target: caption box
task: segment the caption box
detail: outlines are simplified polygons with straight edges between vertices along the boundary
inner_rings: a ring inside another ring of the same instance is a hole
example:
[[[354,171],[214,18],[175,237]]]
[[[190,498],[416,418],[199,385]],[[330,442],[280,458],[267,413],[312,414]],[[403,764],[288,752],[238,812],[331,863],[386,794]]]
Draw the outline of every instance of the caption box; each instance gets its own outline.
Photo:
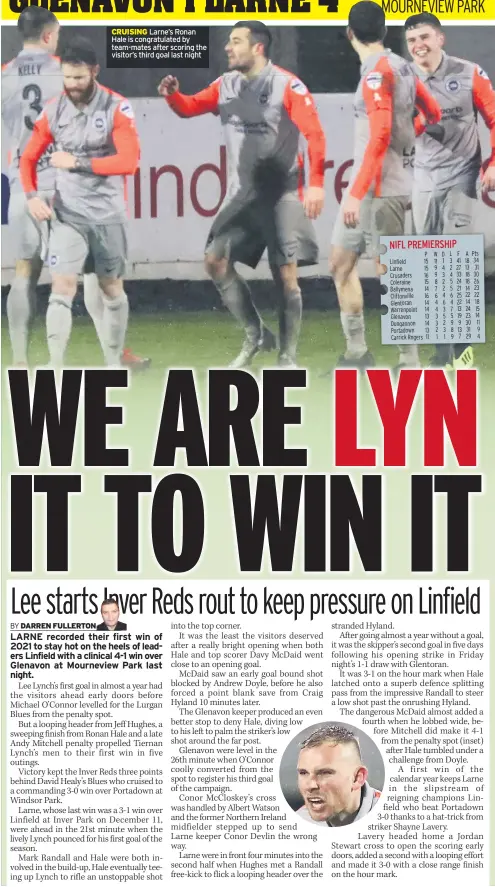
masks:
[[[110,27],[106,28],[107,40],[107,67],[112,68],[171,68],[175,67],[188,68],[209,68],[209,27],[170,27],[158,26],[156,27]]]
[[[484,248],[483,235],[446,235],[440,238],[423,236],[380,237],[381,259],[387,270],[382,276],[382,313],[381,323],[383,344],[429,343],[433,344],[466,343],[485,343]]]

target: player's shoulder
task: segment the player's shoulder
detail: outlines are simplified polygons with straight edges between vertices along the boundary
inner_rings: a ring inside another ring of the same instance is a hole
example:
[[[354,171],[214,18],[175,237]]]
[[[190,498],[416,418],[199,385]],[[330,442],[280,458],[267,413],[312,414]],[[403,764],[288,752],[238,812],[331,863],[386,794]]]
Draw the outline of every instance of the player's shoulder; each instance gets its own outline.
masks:
[[[40,115],[40,118],[44,116],[50,120],[58,114],[61,107],[69,101],[64,91],[60,91],[57,95],[53,96],[45,101],[43,106],[43,110]]]
[[[475,65],[475,70],[478,75],[483,79],[488,81],[491,82],[490,78],[486,71],[480,66],[479,65]]]
[[[391,77],[400,72],[407,73],[410,69],[408,63],[401,57],[390,51],[385,51],[373,56],[362,66],[362,79],[366,82],[375,78],[375,75],[379,75],[382,79],[387,76]]]
[[[100,93],[106,106],[113,110],[117,110],[125,116],[130,118],[134,118],[134,114],[131,102],[123,95],[109,88],[99,84]]]
[[[21,61],[17,55],[10,60],[6,62],[1,65],[2,81],[4,78],[15,77],[17,82],[19,72],[19,68]]]
[[[446,57],[445,72],[447,75],[464,74],[470,74],[474,75],[475,71],[480,68],[477,64],[466,59],[448,55]]]
[[[123,95],[101,84],[98,84],[99,93],[103,99],[107,101],[117,105],[121,102],[126,100]]]
[[[414,73],[412,63],[395,53],[391,52],[386,57],[389,62],[389,66],[393,71],[401,76],[414,76]]]
[[[277,65],[272,65],[273,73],[275,77],[281,78],[285,81],[285,85],[297,93],[302,94],[308,93],[308,89],[301,79],[297,75]]]
[[[484,69],[476,63],[469,60],[451,56],[447,56],[445,67],[445,83],[449,92],[456,92],[461,86],[475,88],[477,76],[490,83],[490,78]]]
[[[61,60],[58,56],[51,54],[47,54],[47,66],[55,73],[61,73]]]
[[[39,52],[30,55],[26,50],[22,50],[20,53],[1,66],[2,72],[9,72],[19,74],[18,68],[34,60],[37,64],[42,66],[45,71],[48,68],[52,68],[58,72],[61,70],[61,62],[59,57],[45,51]]]
[[[458,60],[464,63],[464,70],[469,76],[474,78],[475,75],[477,75],[483,79],[490,82],[490,78],[486,71],[478,64],[467,60]]]
[[[59,57],[48,52],[44,52],[36,55],[37,62],[41,65],[43,74],[61,74],[61,61]]]

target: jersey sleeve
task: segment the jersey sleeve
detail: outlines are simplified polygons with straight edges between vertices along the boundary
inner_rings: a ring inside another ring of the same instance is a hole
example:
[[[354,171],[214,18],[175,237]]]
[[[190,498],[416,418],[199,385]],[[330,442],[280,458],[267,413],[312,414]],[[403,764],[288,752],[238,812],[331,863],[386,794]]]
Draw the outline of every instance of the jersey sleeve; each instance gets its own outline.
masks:
[[[393,114],[394,74],[388,63],[378,70],[374,70],[364,77],[362,90],[369,123],[369,140],[363,158],[350,192],[351,196],[361,199],[367,194],[373,182],[380,182],[383,163],[391,138]],[[377,186],[377,197],[379,191]]]
[[[312,97],[302,82],[296,78],[291,78],[286,86],[283,103],[289,117],[307,141],[309,165],[309,185],[313,187],[323,187],[324,177],[324,167],[326,148],[326,138]]]
[[[491,83],[486,73],[480,68],[476,66],[473,78],[473,101],[475,107],[482,117],[486,125],[490,131],[491,155],[489,161],[489,165],[495,164],[495,92]]]
[[[218,108],[221,77],[207,87],[199,92],[190,96],[177,92],[169,96],[165,96],[165,99],[170,108],[180,117],[184,118],[197,116],[209,113],[218,113]]]
[[[441,120],[442,112],[441,107],[434,97],[419,78],[416,78],[416,84],[415,107],[418,113],[414,120],[414,127],[416,135],[422,134],[428,124],[432,125],[437,123]]]
[[[48,147],[54,140],[46,113],[42,113],[34,125],[33,132],[20,159],[19,170],[20,178],[23,189],[28,194],[37,191],[37,165],[38,161]]]
[[[129,102],[123,100],[115,111],[113,125],[112,136],[116,153],[107,157],[91,159],[91,171],[96,174],[104,176],[117,175],[134,175],[139,162],[140,152],[139,140],[134,121],[134,116]]]

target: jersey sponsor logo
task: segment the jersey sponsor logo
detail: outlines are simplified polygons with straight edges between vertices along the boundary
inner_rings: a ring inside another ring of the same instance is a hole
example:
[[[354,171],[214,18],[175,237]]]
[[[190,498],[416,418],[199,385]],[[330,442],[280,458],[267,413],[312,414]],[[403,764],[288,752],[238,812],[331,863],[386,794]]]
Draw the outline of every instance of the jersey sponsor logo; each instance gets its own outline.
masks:
[[[374,91],[379,89],[383,82],[383,76],[380,72],[376,71],[371,71],[366,77],[366,83],[370,89]]]
[[[52,254],[50,254],[48,258],[48,262],[47,263],[50,267],[54,267],[59,264],[60,259],[58,255]]]
[[[291,80],[290,87],[297,94],[306,95],[308,91],[306,86],[299,80]]]
[[[237,115],[233,115],[227,120],[227,125],[232,125],[235,129],[236,133],[247,135],[252,134],[263,134],[269,131],[269,126],[267,122],[263,120],[250,122],[241,121]]]
[[[131,106],[129,102],[125,101],[120,104],[119,109],[122,114],[130,119],[134,119],[134,113]]]
[[[259,102],[262,104],[266,104],[268,101],[268,96],[266,93],[262,93],[259,98]]]
[[[445,109],[442,112],[442,122],[445,121],[458,119],[463,115],[463,111],[462,107],[457,106],[457,107]]]
[[[448,77],[445,82],[445,86],[448,92],[453,94],[458,92],[461,88],[460,82],[454,77]]]
[[[479,75],[483,78],[487,80],[489,80],[489,77],[485,71],[480,67],[478,67],[477,70]]]

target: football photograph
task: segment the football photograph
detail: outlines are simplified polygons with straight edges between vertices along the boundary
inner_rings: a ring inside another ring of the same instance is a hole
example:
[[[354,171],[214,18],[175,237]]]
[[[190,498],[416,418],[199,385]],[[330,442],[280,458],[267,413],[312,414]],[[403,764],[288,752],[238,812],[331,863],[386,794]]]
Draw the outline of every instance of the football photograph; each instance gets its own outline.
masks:
[[[381,5],[363,1],[352,6],[347,27],[271,26],[254,19],[208,29],[208,67],[176,67],[125,68],[122,56],[134,54],[109,50],[104,27],[73,28],[43,7],[25,7],[15,26],[2,28],[2,119],[3,123],[2,232],[3,361],[7,366],[126,366],[135,371],[182,365],[204,367],[305,367],[322,374],[339,367],[478,367],[490,369],[493,365],[495,242],[495,106],[492,27],[447,26],[429,12],[409,16],[401,26],[387,23]],[[465,265],[465,250],[452,250],[446,263],[439,248],[430,286],[399,293],[384,307],[380,237],[408,238],[417,235],[427,244],[468,234],[482,234],[484,244],[461,295],[451,279],[446,298],[438,283],[449,262]],[[383,311],[388,313],[397,346],[387,348],[382,341]]]

